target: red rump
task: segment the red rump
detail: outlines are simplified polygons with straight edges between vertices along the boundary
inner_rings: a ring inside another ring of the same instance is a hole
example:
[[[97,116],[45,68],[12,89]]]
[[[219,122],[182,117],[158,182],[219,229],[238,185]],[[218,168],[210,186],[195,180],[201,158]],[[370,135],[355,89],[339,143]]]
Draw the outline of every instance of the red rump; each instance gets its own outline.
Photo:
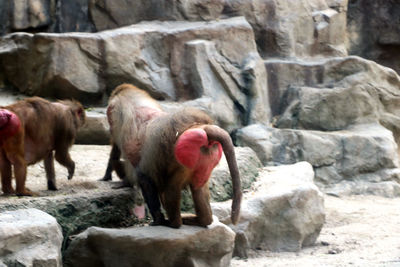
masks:
[[[0,144],[4,140],[16,134],[19,129],[21,125],[21,123],[19,119],[15,114],[8,110],[4,109],[0,109]]]
[[[193,184],[195,188],[202,187],[207,181],[212,171],[219,161],[222,155],[222,147],[220,143],[216,141],[209,141],[206,132],[202,129],[197,128],[186,130],[178,139],[175,146],[175,157],[179,163],[189,168],[194,170]]]

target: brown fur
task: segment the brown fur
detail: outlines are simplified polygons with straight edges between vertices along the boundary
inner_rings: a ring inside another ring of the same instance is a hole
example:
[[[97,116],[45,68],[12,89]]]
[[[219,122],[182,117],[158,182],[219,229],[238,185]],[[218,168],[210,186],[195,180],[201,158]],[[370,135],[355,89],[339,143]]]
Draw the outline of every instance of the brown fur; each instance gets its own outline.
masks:
[[[215,140],[221,143],[229,165],[232,177],[234,194],[233,198],[232,221],[236,223],[239,215],[241,198],[240,181],[232,142],[227,132],[217,126],[213,125],[213,120],[205,113],[195,108],[187,108],[172,114],[168,114],[162,111],[157,102],[141,90],[133,86],[125,84],[115,89],[110,99],[108,116],[111,127],[111,131],[114,142],[113,149],[116,145],[122,153],[124,158],[129,161],[131,166],[137,173],[142,191],[153,218],[155,225],[160,224],[178,228],[182,223],[195,225],[206,226],[212,222],[212,215],[209,200],[209,194],[208,183],[199,189],[195,189],[191,183],[194,171],[178,163],[175,157],[174,150],[175,144],[179,136],[186,130],[193,128],[202,128],[207,133],[209,140]],[[187,216],[182,219],[180,212],[181,191],[185,186],[190,186],[197,216]],[[165,209],[169,220],[165,220],[160,208],[160,199]],[[146,108],[155,109],[151,116],[144,115],[142,111],[149,112]]]
[[[54,161],[54,156],[57,161],[68,169],[68,179],[72,178],[75,168],[75,164],[70,157],[68,149],[73,145],[78,128],[83,125],[85,118],[85,113],[83,107],[79,102],[66,100],[52,103],[39,97],[32,97],[4,107],[17,115],[21,122],[21,127],[17,134],[5,140],[0,149],[0,169],[2,181],[2,189],[5,194],[10,194],[14,193],[11,183],[12,176],[11,171],[11,164],[14,168],[14,173],[16,180],[16,191],[17,195],[25,195],[30,196],[36,194],[25,187],[27,165],[34,164],[43,159],[45,167],[49,190],[57,190],[55,180]]]
[[[112,148],[105,176],[100,180],[107,181],[112,179],[111,171],[115,170],[117,174],[123,181],[125,186],[132,186],[137,183],[135,168],[138,164],[140,160],[140,152],[144,137],[145,131],[144,125],[151,119],[159,114],[163,113],[158,103],[150,97],[148,93],[129,84],[122,84],[114,89],[110,97],[107,111],[107,115],[110,126]],[[119,160],[121,156],[125,161]],[[147,111],[145,115],[143,110]]]

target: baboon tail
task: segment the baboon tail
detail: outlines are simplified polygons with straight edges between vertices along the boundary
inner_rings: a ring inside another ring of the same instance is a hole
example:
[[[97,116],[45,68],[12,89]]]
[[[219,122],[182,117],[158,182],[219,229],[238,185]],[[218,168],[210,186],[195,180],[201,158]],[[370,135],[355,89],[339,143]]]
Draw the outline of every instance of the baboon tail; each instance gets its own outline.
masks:
[[[223,129],[215,125],[208,125],[203,128],[207,134],[209,140],[214,140],[219,142],[222,146],[229,168],[232,180],[233,195],[232,200],[231,220],[234,225],[238,222],[240,214],[240,209],[242,196],[240,176],[236,160],[234,148],[232,141],[228,133]]]

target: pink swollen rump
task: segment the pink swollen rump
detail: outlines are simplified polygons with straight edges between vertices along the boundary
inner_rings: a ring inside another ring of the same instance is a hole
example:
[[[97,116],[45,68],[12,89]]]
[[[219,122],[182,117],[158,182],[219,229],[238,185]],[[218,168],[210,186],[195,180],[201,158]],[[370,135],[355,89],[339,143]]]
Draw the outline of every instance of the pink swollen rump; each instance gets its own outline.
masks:
[[[21,125],[21,123],[17,115],[8,110],[4,109],[0,109],[0,143],[6,139],[16,134],[19,129]]]
[[[175,157],[179,163],[189,168],[194,170],[194,176],[192,182],[195,188],[201,188],[208,180],[214,167],[217,165],[222,155],[222,147],[220,143],[216,141],[209,141],[206,132],[200,128],[193,128],[185,131],[178,139],[175,146]]]
[[[0,129],[4,127],[9,121],[11,116],[11,112],[7,111],[9,110],[4,109],[0,109]]]

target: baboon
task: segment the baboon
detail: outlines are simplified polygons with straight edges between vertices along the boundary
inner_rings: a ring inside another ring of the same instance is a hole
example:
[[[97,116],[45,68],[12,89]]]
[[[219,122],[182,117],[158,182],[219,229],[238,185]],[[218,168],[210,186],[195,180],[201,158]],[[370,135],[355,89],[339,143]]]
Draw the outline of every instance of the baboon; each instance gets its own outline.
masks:
[[[27,165],[34,164],[43,159],[45,168],[48,186],[48,190],[57,190],[55,177],[54,164],[54,156],[57,161],[68,169],[68,179],[71,179],[74,173],[75,165],[69,154],[69,149],[74,142],[78,128],[82,126],[85,120],[85,110],[79,102],[67,100],[55,102],[51,102],[39,97],[31,97],[0,109],[8,115],[3,116],[3,122],[0,126],[0,170],[1,174],[2,190],[4,194],[11,194],[15,193],[20,196],[32,196],[38,194],[31,191],[25,187],[27,171]],[[12,187],[12,166],[13,166],[16,183],[16,192]]]
[[[122,84],[115,89],[110,98],[107,114],[110,125],[113,145],[108,172],[114,166],[120,166],[119,155],[129,162],[136,175],[147,205],[153,218],[153,225],[165,225],[178,229],[182,224],[196,225],[204,227],[212,223],[212,214],[210,204],[210,195],[208,185],[208,180],[214,167],[216,166],[224,152],[230,170],[233,187],[233,197],[231,218],[233,223],[237,223],[240,211],[241,193],[240,179],[232,140],[227,132],[214,124],[211,118],[204,112],[198,109],[186,108],[170,114],[163,111],[156,100],[150,97],[148,93],[129,84]],[[180,209],[181,192],[186,186],[190,187],[194,203],[196,215],[181,216]],[[169,218],[166,219],[161,211],[160,200]]]

